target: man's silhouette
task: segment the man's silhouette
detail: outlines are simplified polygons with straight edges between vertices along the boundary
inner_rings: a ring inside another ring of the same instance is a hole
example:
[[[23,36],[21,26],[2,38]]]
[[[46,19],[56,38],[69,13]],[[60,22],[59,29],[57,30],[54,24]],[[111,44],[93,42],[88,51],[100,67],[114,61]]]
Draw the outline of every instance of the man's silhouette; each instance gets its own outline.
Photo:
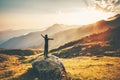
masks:
[[[49,48],[48,42],[49,40],[53,40],[53,38],[48,38],[48,37],[47,33],[44,37],[41,33],[42,38],[43,37],[45,42],[44,47],[44,55],[47,59],[48,55],[48,46]]]

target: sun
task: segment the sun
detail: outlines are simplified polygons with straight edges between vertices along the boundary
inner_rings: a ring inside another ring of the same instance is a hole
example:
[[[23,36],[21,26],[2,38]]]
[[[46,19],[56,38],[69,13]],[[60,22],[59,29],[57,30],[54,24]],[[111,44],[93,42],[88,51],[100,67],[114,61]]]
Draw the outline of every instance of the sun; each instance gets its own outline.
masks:
[[[88,24],[101,20],[105,20],[110,17],[114,15],[113,13],[109,12],[104,12],[96,9],[90,8],[82,8],[82,9],[75,11],[67,13],[61,12],[59,14],[60,18],[59,19],[60,23],[67,24],[82,24],[83,25]]]

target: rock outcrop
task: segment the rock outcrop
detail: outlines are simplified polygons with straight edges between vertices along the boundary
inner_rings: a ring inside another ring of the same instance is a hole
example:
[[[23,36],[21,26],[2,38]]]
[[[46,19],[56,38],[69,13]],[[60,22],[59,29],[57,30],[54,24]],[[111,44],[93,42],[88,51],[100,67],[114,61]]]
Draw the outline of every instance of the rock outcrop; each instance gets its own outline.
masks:
[[[60,80],[66,77],[66,71],[63,65],[63,64],[59,58],[55,56],[51,55],[50,54],[48,58],[42,57],[37,58],[37,59],[32,62],[33,69],[37,70],[38,71],[39,79],[42,80]]]

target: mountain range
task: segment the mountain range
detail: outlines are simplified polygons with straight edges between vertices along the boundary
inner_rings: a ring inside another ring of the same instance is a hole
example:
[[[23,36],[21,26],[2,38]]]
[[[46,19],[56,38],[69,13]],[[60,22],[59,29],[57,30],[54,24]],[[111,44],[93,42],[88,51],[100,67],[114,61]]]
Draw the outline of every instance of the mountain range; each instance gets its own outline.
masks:
[[[44,42],[41,36],[41,34],[47,34],[52,35],[58,32],[69,29],[70,28],[72,28],[72,26],[68,27],[64,25],[60,24],[55,24],[51,26],[50,27],[43,31],[41,31],[31,32],[25,35],[20,35],[22,36],[16,35],[15,37],[11,38],[0,45],[1,48],[12,49],[19,49],[30,48],[33,47],[31,48],[35,47],[36,49],[36,45],[41,44]]]
[[[87,38],[91,36],[93,35],[98,35],[99,33],[99,35],[105,32],[107,33],[107,31],[112,30],[115,28],[115,29],[120,26],[119,21],[120,23],[120,16],[119,14],[115,16],[110,18],[107,21],[103,20],[87,25],[81,25],[83,26],[79,25],[81,26],[77,25],[73,25],[71,26],[60,24],[55,24],[51,26],[47,29],[43,31],[40,31],[34,32],[24,35],[11,38],[0,45],[1,48],[13,49],[17,49],[21,48],[19,49],[28,48],[43,48],[44,42],[41,36],[41,34],[48,34],[48,36],[54,38],[54,40],[52,41],[50,41],[50,49],[53,49],[58,47],[62,45],[63,45],[64,48],[64,44],[67,45],[67,44],[71,44],[75,42],[76,42],[76,40],[80,41],[86,37],[87,35]],[[90,41],[93,38],[91,37]],[[78,44],[77,42],[76,44]]]

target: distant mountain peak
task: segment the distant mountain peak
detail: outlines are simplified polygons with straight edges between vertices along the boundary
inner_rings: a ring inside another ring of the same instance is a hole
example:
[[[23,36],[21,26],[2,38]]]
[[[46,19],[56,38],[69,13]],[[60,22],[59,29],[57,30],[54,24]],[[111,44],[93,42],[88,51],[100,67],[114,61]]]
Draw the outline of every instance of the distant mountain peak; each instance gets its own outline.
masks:
[[[47,28],[47,30],[51,31],[52,30],[60,29],[60,30],[64,28],[62,27],[66,27],[62,24],[53,24],[53,25]]]
[[[60,24],[56,23],[51,26],[60,26],[65,24]]]
[[[118,27],[120,27],[120,23],[119,25],[120,21],[120,14],[118,14],[110,18],[109,19],[107,22],[107,24],[113,28]]]
[[[119,17],[120,17],[120,14],[118,14],[114,16]]]
[[[108,17],[108,21],[114,20],[118,18],[120,18],[120,14],[117,14],[113,16],[109,18]]]

